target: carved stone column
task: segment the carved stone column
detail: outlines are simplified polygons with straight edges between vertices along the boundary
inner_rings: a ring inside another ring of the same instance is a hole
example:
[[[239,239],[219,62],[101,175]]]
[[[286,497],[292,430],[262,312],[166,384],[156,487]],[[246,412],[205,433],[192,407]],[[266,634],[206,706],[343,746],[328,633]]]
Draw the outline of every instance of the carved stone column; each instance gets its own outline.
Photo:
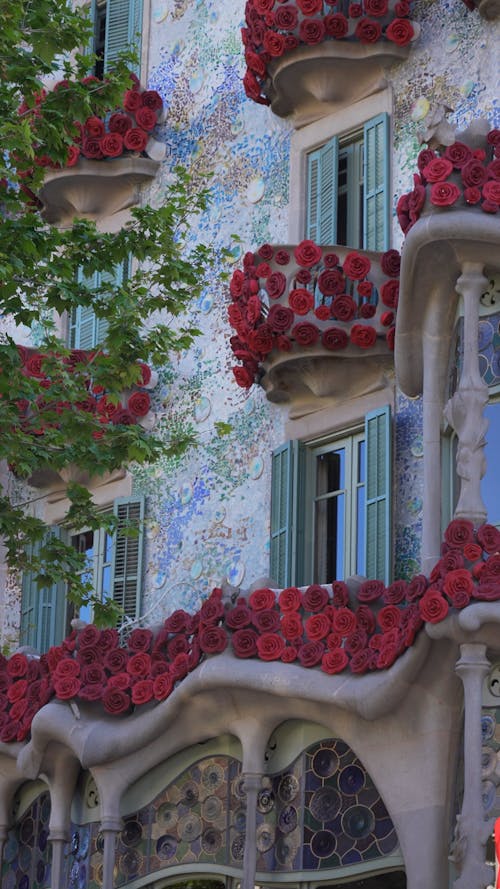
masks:
[[[457,820],[457,841],[460,845],[460,854],[458,864],[460,871],[459,877],[454,881],[454,889],[483,889],[492,878],[492,868],[486,865],[486,842],[492,828],[490,822],[485,820],[482,804],[481,759],[482,739],[481,735],[482,689],[483,681],[491,666],[486,657],[486,645],[479,643],[465,643],[460,646],[461,657],[456,665],[456,671],[463,683],[465,712],[464,729],[464,794],[462,810]]]
[[[122,827],[120,818],[114,819],[109,818],[101,820],[101,830],[104,839],[103,862],[103,880],[102,889],[114,889],[114,877],[116,838]]]
[[[66,886],[64,870],[64,848],[68,838],[66,831],[58,835],[51,829],[49,839],[52,847],[51,866],[51,886],[55,889],[62,889]]]
[[[479,370],[478,353],[478,331],[480,298],[489,283],[484,276],[482,263],[465,262],[456,285],[456,291],[462,295],[464,308],[464,342],[463,367],[458,387],[456,391],[445,407],[445,417],[458,435],[457,464],[457,473],[461,480],[459,496],[455,516],[469,518],[476,525],[480,525],[486,520],[487,514],[481,495],[480,484],[486,469],[486,463],[484,454],[485,436],[489,423],[484,417],[484,408],[488,401],[488,387],[481,377]]]
[[[246,795],[246,825],[245,844],[243,868],[243,877],[241,883],[241,889],[254,889],[255,885],[256,857],[256,825],[257,797],[262,785],[262,774],[246,772],[243,776],[243,785]]]

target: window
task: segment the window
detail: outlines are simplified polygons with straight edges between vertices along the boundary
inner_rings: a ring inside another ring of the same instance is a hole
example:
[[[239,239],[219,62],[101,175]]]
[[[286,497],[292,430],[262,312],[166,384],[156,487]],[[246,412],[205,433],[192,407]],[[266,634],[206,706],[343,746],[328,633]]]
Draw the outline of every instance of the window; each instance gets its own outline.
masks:
[[[142,29],[142,0],[92,0],[91,7],[91,15],[94,26],[94,40],[93,51],[97,57],[94,70],[95,76],[102,78],[107,71],[111,69],[119,53],[128,48],[133,47],[138,55],[140,54],[140,33]],[[139,74],[139,63],[130,67],[135,73]]]
[[[96,595],[103,600],[111,598],[122,608],[125,616],[133,620],[139,615],[142,581],[144,501],[143,497],[117,498],[113,504],[113,511],[119,520],[115,534],[109,535],[102,528],[95,532],[88,531],[69,536],[70,542],[81,552],[87,555],[87,569]],[[31,572],[23,574],[22,591],[20,645],[31,645],[39,651],[46,651],[51,645],[58,644],[67,632],[69,622],[74,616],[70,608],[66,609],[66,591],[64,583],[45,588],[38,588]],[[80,608],[80,619],[90,622],[92,618],[90,608]],[[50,533],[60,536],[64,532],[57,526],[50,528]],[[125,530],[131,527],[137,528],[137,535],[131,536]]]
[[[365,417],[364,429],[324,442],[303,443],[296,441],[289,442],[274,452],[272,462],[271,521],[271,576],[281,588],[293,584],[326,583],[355,574],[361,574],[389,582],[390,566],[390,523],[391,435],[390,410],[388,406],[370,413]]]
[[[106,335],[108,324],[107,319],[97,317],[91,306],[78,305],[72,309],[68,326],[68,348],[88,350],[93,348],[103,341]],[[83,281],[89,289],[96,290],[107,283],[115,287],[119,286],[128,277],[130,264],[128,260],[126,262],[116,267],[114,274],[106,274],[97,272],[89,278],[84,278],[79,272],[79,281]]]
[[[390,216],[389,159],[389,115],[384,113],[366,122],[362,127],[345,138],[335,136],[319,147],[307,154],[306,209],[306,229],[305,236],[322,245],[338,244],[360,249],[383,251],[389,248]]]

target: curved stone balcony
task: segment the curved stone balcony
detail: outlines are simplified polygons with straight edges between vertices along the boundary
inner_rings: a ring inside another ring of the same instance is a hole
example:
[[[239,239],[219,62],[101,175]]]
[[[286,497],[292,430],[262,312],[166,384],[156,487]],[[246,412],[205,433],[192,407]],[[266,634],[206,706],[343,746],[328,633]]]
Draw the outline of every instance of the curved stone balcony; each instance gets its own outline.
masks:
[[[392,249],[383,254],[367,251],[353,251],[343,246],[321,247],[307,240],[294,247],[264,245],[255,253],[245,254],[242,269],[234,271],[230,286],[231,303],[228,309],[229,320],[237,334],[230,339],[233,352],[240,364],[232,370],[239,385],[247,389],[256,381],[264,388],[270,402],[291,404],[291,416],[297,416],[336,401],[370,392],[383,387],[393,364],[394,328],[399,288],[399,253]]]
[[[462,0],[470,11],[473,11],[477,9],[482,17],[489,21],[497,20],[500,16],[500,0]]]
[[[364,0],[363,5],[356,3],[338,3],[333,5],[322,0],[300,0],[283,6],[280,0],[249,0],[246,6],[246,27],[242,31],[247,67],[244,84],[247,95],[258,103],[269,104],[274,113],[282,117],[292,117],[295,126],[301,126],[377,92],[385,86],[385,68],[408,57],[410,45],[418,36],[419,26],[409,18],[411,3],[403,0]]]

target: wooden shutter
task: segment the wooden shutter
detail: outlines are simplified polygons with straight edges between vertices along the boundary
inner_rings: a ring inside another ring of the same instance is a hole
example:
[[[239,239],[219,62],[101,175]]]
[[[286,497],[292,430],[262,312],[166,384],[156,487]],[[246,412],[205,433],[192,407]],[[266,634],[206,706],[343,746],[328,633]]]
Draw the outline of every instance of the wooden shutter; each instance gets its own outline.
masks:
[[[318,149],[308,154],[307,161],[306,205],[307,209],[306,230],[306,238],[310,239],[321,245],[332,245],[336,243],[337,204],[338,161],[338,138],[334,137]]]
[[[136,52],[139,60],[141,49],[142,9],[142,0],[107,0],[106,17],[105,51],[104,58],[104,72],[109,71],[113,66],[120,52],[132,47]],[[139,75],[140,67],[139,62],[129,67]]]
[[[51,646],[59,643],[64,636],[65,622],[65,600],[66,588],[63,582],[56,583],[46,587],[38,586],[34,572],[28,571],[23,573],[22,584],[21,613],[20,644],[30,646],[42,653],[47,651]],[[43,541],[34,544],[29,551],[30,556],[39,557]],[[58,538],[62,536],[62,531],[59,526],[52,526],[48,533]]]
[[[364,124],[364,147],[363,240],[364,249],[383,251],[389,249],[390,231],[390,174],[389,117],[387,113],[382,113]]]
[[[114,537],[111,588],[113,600],[122,608],[126,617],[133,619],[139,617],[141,604],[144,534],[144,510],[145,502],[144,497],[117,498],[113,505],[113,511],[118,520],[118,526]],[[134,527],[138,533],[130,537],[126,532],[126,528]]]
[[[290,441],[274,451],[272,455],[271,506],[270,576],[279,587],[285,587],[298,582],[297,578],[303,573],[303,532],[302,513],[304,474],[304,447],[297,441]]]
[[[71,312],[68,335],[68,344],[69,348],[88,350],[93,348],[104,340],[109,326],[107,318],[98,318],[91,306],[77,306]],[[114,287],[119,286],[128,278],[130,262],[128,258],[123,264],[119,264],[112,273],[95,273],[89,278],[85,279],[86,286],[96,290],[107,283]],[[77,280],[84,281],[83,277],[79,271]]]
[[[368,578],[383,580],[386,584],[390,583],[391,565],[391,493],[392,437],[390,407],[388,405],[366,415],[365,420],[366,452],[366,515],[365,519],[366,535],[366,574]]]

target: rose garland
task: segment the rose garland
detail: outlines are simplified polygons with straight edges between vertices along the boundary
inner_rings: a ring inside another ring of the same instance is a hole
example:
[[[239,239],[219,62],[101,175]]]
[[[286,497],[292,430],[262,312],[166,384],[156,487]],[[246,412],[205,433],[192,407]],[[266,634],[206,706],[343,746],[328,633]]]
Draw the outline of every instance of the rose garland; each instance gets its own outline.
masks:
[[[107,714],[118,716],[132,712],[135,707],[167,699],[178,684],[208,656],[222,653],[230,644],[235,657],[297,664],[333,675],[348,669],[354,675],[389,668],[413,643],[424,622],[437,623],[445,619],[451,610],[459,611],[476,601],[500,601],[500,532],[488,523],[475,530],[470,520],[452,520],[445,533],[441,557],[428,578],[419,574],[410,581],[397,580],[388,586],[375,579],[361,583],[354,598],[342,580],[328,585],[313,584],[302,590],[292,587],[277,592],[264,587],[238,599],[233,606],[224,607],[221,590],[216,588],[194,616],[179,609],[167,618],[157,634],[146,628],[133,629],[125,645],[120,646],[118,631],[87,626],[36,659],[19,652],[8,658],[0,655],[0,742],[25,741],[36,712],[53,698],[63,701],[99,701]]]
[[[69,148],[65,167],[74,167],[81,157],[93,160],[113,159],[129,155],[144,155],[147,151],[147,146],[163,108],[163,102],[158,92],[154,90],[142,90],[136,76],[131,74],[132,88],[123,93],[123,109],[115,110],[104,118],[92,115],[83,123],[75,121],[74,126],[78,132]],[[40,94],[34,108],[30,109],[24,101],[18,109],[20,115],[29,114],[32,126],[36,129],[36,121],[44,112],[43,104],[47,94],[44,89]],[[60,169],[61,165],[53,162],[47,155],[39,154],[34,157],[37,165],[53,169]],[[90,87],[101,82],[94,76],[83,78],[82,83]],[[54,90],[68,89],[72,86],[68,80],[62,80],[54,86]]]
[[[234,270],[230,284],[231,303],[228,308],[228,319],[237,334],[229,339],[233,353],[241,364],[232,368],[237,384],[247,390],[263,373],[262,363],[273,350],[289,352],[295,345],[307,348],[320,343],[326,349],[333,352],[345,349],[350,343],[362,349],[369,349],[375,345],[378,335],[377,327],[387,329],[385,336],[389,350],[394,348],[395,318],[399,292],[400,254],[395,250],[387,250],[380,258],[382,272],[388,276],[378,291],[370,277],[371,261],[367,256],[355,251],[348,252],[342,264],[337,255],[309,240],[304,240],[294,248],[294,259],[300,267],[287,286],[287,277],[281,269],[291,262],[290,251],[265,244],[255,253],[246,253],[243,259],[243,269]]]
[[[405,235],[418,220],[425,206],[430,204],[439,208],[479,206],[482,211],[489,214],[497,214],[500,208],[500,129],[493,129],[487,134],[483,148],[472,149],[463,142],[457,141],[439,151],[427,148],[420,152],[417,159],[419,173],[414,175],[414,187],[412,191],[400,197],[397,206],[397,217]]]
[[[140,379],[137,385],[123,395],[121,402],[117,404],[109,400],[103,387],[92,382],[92,363],[96,357],[95,353],[74,349],[62,360],[66,372],[83,374],[88,395],[85,400],[71,407],[68,402],[51,400],[50,391],[54,381],[51,376],[54,372],[53,363],[57,356],[42,354],[36,350],[21,346],[17,346],[22,368],[22,374],[38,382],[40,391],[33,404],[27,399],[21,399],[16,402],[19,413],[19,423],[22,431],[38,436],[43,435],[46,429],[57,426],[57,422],[53,419],[49,422],[44,422],[44,412],[52,414],[60,414],[70,407],[95,417],[98,425],[93,435],[97,439],[104,435],[104,426],[108,424],[119,425],[134,425],[141,422],[151,409],[151,400],[147,389],[152,388],[156,382],[148,364],[140,363]]]
[[[417,35],[410,19],[411,0],[366,0],[350,3],[346,12],[340,10],[346,6],[338,0],[296,0],[292,3],[281,0],[247,0],[245,11],[246,27],[242,29],[242,41],[245,47],[245,59],[247,67],[243,82],[246,95],[260,104],[270,104],[266,91],[266,82],[269,76],[268,64],[301,45],[309,46],[332,40],[351,40],[370,45],[384,39],[404,47]]]

